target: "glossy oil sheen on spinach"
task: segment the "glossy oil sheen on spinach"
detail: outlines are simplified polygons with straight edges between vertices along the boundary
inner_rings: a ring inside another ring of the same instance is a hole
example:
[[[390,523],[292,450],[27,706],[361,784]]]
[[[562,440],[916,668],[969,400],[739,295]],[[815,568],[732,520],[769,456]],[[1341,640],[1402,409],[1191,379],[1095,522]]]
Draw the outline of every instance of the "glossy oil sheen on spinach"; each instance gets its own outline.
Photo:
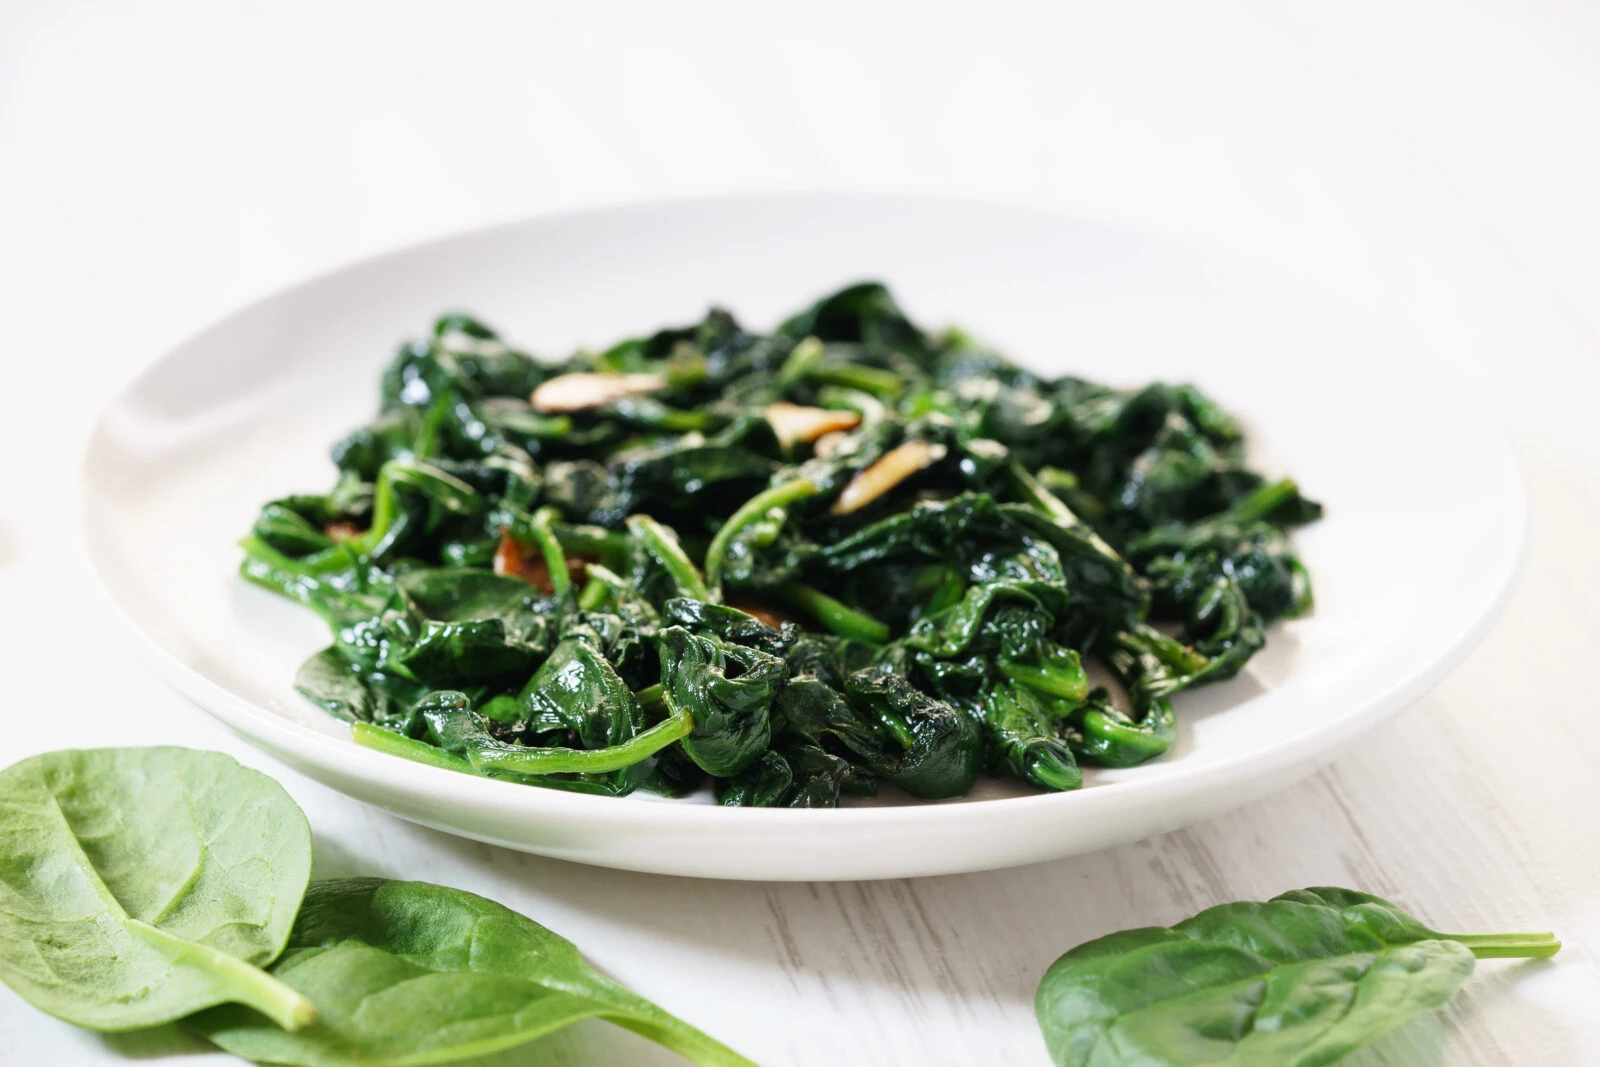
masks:
[[[1213,907],[1175,926],[1131,929],[1083,944],[1062,956],[1046,973],[1036,993],[1036,1012],[1052,1057],[1062,1067],[1155,1067],[1161,1065],[1253,1064],[1262,1067],[1312,1067],[1333,1062],[1414,1017],[1447,1003],[1473,971],[1475,957],[1550,957],[1561,947],[1550,934],[1460,935],[1434,932],[1387,900],[1350,890],[1322,887],[1287,893],[1264,903],[1242,902]]]
[[[160,747],[65,751],[36,756],[0,771],[0,978],[31,1004],[66,1021],[97,1030],[120,1031],[156,1025],[226,1001],[249,1005],[283,1026],[301,1026],[314,1015],[310,1002],[260,969],[282,951],[309,878],[312,852],[309,828],[299,808],[276,782],[222,754]]]
[[[750,1061],[587,967],[573,944],[505,907],[467,892],[424,883],[363,878],[313,883],[283,957],[271,969],[274,975],[318,1004],[318,1021],[291,1034],[246,1010],[228,1006],[200,1014],[190,1025],[226,1050],[255,1061],[321,1067],[444,1063],[510,1048],[585,1018],[602,1017],[659,1043],[706,1067],[749,1067]]]
[[[678,795],[706,785],[727,805],[830,806],[888,783],[921,798],[961,796],[983,772],[1051,791],[1078,788],[1084,765],[1127,767],[1161,755],[1176,739],[1175,693],[1234,676],[1265,643],[1269,624],[1310,610],[1310,583],[1287,532],[1321,513],[1288,479],[1268,480],[1246,466],[1240,425],[1191,384],[1153,383],[1127,388],[1031,373],[960,330],[928,331],[909,320],[883,285],[866,282],[832,293],[762,334],[725,313],[553,362],[533,358],[466,314],[442,316],[429,336],[403,345],[381,378],[379,415],[333,446],[338,478],[326,493],[287,496],[265,505],[245,541],[244,577],[303,603],[327,621],[332,643],[299,670],[298,691],[351,726],[358,742],[442,767],[551,788],[621,796],[641,787]],[[1089,684],[1086,666],[1099,662],[1122,693]]]

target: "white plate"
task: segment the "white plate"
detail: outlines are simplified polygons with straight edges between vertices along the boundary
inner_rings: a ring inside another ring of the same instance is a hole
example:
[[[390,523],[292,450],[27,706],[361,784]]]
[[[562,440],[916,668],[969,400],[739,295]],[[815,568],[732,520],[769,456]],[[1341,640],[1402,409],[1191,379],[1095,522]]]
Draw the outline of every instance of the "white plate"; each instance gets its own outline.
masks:
[[[1216,814],[1292,782],[1425,692],[1485,633],[1510,591],[1524,543],[1525,501],[1509,449],[1454,388],[1418,365],[1395,337],[1279,277],[1205,249],[1030,209],[949,200],[857,195],[778,195],[650,204],[541,218],[437,241],[335,271],[237,312],[176,349],[138,378],[102,415],[86,452],[84,514],[87,553],[111,610],[154,671],[224,723],[293,766],[353,796],[430,826],[545,855],[643,871],[749,879],[827,879],[925,875],[1026,863],[1138,839]],[[291,690],[296,666],[327,639],[315,616],[237,578],[235,541],[267,498],[329,485],[328,444],[374,411],[378,372],[402,338],[422,333],[439,310],[469,307],[532,351],[553,354],[696,318],[714,301],[763,328],[832,286],[863,277],[885,278],[918,322],[958,322],[1036,368],[1133,384],[1157,377],[1195,380],[1246,420],[1262,468],[1293,475],[1328,507],[1326,520],[1296,535],[1317,589],[1314,615],[1273,629],[1268,647],[1236,681],[1179,696],[1180,740],[1162,760],[1126,771],[1091,772],[1079,793],[1022,796],[990,784],[966,801],[801,810],[727,809],[689,802],[576,795],[459,775],[363,749]]]

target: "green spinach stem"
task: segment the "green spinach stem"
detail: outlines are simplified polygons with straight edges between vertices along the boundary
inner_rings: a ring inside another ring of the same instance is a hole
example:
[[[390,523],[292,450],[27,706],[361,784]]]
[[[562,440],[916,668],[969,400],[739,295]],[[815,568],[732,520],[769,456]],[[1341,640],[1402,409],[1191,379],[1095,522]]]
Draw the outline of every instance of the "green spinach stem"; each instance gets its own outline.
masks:
[[[470,749],[466,757],[455,755],[433,745],[364,722],[352,724],[352,739],[360,745],[445,769],[471,774],[491,770],[535,777],[566,773],[604,773],[629,767],[688,735],[693,730],[693,718],[687,710],[681,710],[620,745],[588,750],[557,747],[529,748],[507,745]]]
[[[754,1063],[706,1035],[683,1024],[641,998],[628,994],[629,1000],[624,1006],[627,1014],[599,1014],[617,1025],[634,1032],[699,1064],[716,1065],[720,1067],[757,1067]],[[645,1017],[646,1008],[650,1009],[650,1017]]]
[[[612,566],[618,566],[626,559],[628,540],[625,534],[590,525],[557,523],[551,526],[564,551],[590,557],[597,557]]]
[[[127,924],[141,938],[176,960],[192,962],[225,979],[230,997],[255,1009],[289,1032],[300,1029],[316,1020],[317,1011],[310,1000],[263,970],[227,953],[199,942],[176,937],[137,919],[129,918]]]
[[[1025,501],[1038,508],[1059,525],[1069,528],[1076,528],[1086,524],[1062,501],[1045,487],[1036,477],[1019,463],[1012,461],[1007,468],[1013,490]]]
[[[824,347],[821,341],[814,336],[808,336],[797,342],[778,372],[778,395],[784,395],[791,386],[804,378],[823,356]]]
[[[361,746],[437,767],[469,774],[474,773],[471,763],[462,757],[451,754],[434,745],[410,738],[367,722],[355,722],[351,729],[352,740]]]
[[[1116,638],[1118,644],[1132,652],[1147,652],[1168,666],[1186,673],[1198,672],[1209,664],[1209,658],[1177,640],[1162,633],[1147,623],[1141,622],[1131,630],[1119,633]]]
[[[1439,934],[1440,939],[1456,942],[1470,949],[1476,958],[1543,958],[1555,955],[1561,947],[1561,942],[1557,940],[1552,932],[1531,933],[1471,934]]]
[[[650,515],[632,515],[626,521],[629,531],[639,539],[651,556],[667,570],[681,594],[705,601],[711,601],[711,595],[697,568],[689,558],[676,538]]]
[[[816,382],[853,388],[880,398],[888,398],[898,396],[905,388],[905,382],[900,376],[891,371],[854,364],[818,364],[809,369],[804,376]]]
[[[641,732],[622,744],[591,750],[563,748],[486,747],[469,750],[468,759],[473,767],[480,770],[494,770],[534,776],[564,773],[604,773],[629,767],[690,734],[694,726],[692,715],[686,710],[679,710],[660,723]]]
[[[529,528],[544,559],[548,570],[553,592],[558,597],[563,595],[572,587],[567,567],[565,553],[552,527],[557,515],[556,509],[549,507],[539,508],[533,517]]]
[[[592,612],[598,611],[606,602],[611,590],[607,583],[591,575],[579,595],[578,605],[581,611]]]
[[[792,582],[780,587],[780,593],[788,602],[812,615],[818,622],[839,636],[874,644],[881,644],[888,640],[890,632],[888,625],[827,595],[804,583]]]
[[[631,588],[628,582],[603,564],[590,563],[587,568],[588,581],[580,595],[579,606],[586,611],[597,611],[606,603],[609,594],[626,594]]]
[[[770,488],[752,497],[739,507],[715,534],[706,552],[704,569],[706,585],[715,594],[720,593],[722,572],[730,542],[742,530],[776,508],[783,508],[797,501],[815,495],[819,488],[809,479],[799,478]]]

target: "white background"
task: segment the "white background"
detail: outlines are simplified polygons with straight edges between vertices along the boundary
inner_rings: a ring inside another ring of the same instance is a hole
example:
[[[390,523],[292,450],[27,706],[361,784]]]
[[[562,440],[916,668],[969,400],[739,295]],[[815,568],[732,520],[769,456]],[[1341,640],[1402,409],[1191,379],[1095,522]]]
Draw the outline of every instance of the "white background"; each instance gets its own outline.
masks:
[[[1065,947],[1123,926],[1173,921],[1209,904],[1322,882],[1395,896],[1446,930],[1556,929],[1567,945],[1554,963],[1485,964],[1459,1001],[1349,1061],[1369,1065],[1600,1063],[1600,705],[1593,685],[1600,638],[1596,540],[1600,532],[1600,7],[1577,0],[962,4],[26,4],[0,3],[0,763],[53,747],[171,742],[227,750],[283,780],[316,828],[318,875],[378,874],[440,881],[489,894],[568,935],[613,975],[766,1064],[1044,1064],[1029,1001],[1039,973]],[[998,196],[1195,236],[1277,265],[1387,322],[1487,403],[1514,441],[1533,497],[1532,551],[1519,592],[1491,638],[1436,692],[1325,771],[1267,801],[1147,843],[1022,870],[908,882],[774,886],[697,882],[582,868],[458,840],[398,822],[273,765],[155,683],[88,612],[72,548],[74,461],[89,419],[122,379],[216,315],[303,275],[418,238],[550,209],[682,193],[813,187],[900,189]],[[167,1054],[208,1063],[198,1044],[174,1032],[111,1039],[72,1030],[0,991],[0,1063],[79,1064]],[[594,1021],[497,1063],[672,1063],[631,1035]]]

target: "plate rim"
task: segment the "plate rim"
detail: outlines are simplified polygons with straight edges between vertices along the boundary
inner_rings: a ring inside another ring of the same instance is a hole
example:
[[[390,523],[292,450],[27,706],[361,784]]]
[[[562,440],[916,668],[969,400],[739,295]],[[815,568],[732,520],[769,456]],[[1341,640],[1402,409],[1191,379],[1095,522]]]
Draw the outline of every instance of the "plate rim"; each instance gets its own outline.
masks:
[[[464,774],[376,752],[287,719],[228,690],[185,663],[133,619],[108,587],[92,547],[93,461],[111,416],[174,355],[235,318],[381,263],[514,228],[594,216],[717,204],[846,201],[914,202],[1023,212],[1155,240],[1243,265],[1320,299],[1393,337],[1393,329],[1342,299],[1268,263],[1201,239],[1025,201],[874,189],[831,188],[816,190],[770,190],[627,199],[522,215],[412,240],[341,261],[216,313],[125,375],[98,411],[79,447],[73,557],[97,613],[156,677],[251,744],[280,760],[297,759],[391,792],[442,796],[462,806],[512,810],[588,825],[701,832],[734,824],[744,830],[805,824],[844,824],[854,831],[1002,817],[1000,813],[1096,815],[1099,808],[1173,803],[1241,779],[1270,779],[1298,766],[1329,761],[1349,744],[1418,700],[1458,667],[1497,624],[1519,583],[1529,547],[1529,496],[1518,458],[1501,427],[1479,401],[1434,363],[1411,353],[1406,359],[1474,419],[1501,460],[1508,488],[1517,498],[1503,550],[1466,623],[1438,642],[1427,660],[1344,714],[1266,746],[1158,777],[1121,780],[1091,789],[1020,796],[827,809],[737,808],[691,803],[649,802],[547,789]],[[1418,346],[1399,337],[1408,354]]]

